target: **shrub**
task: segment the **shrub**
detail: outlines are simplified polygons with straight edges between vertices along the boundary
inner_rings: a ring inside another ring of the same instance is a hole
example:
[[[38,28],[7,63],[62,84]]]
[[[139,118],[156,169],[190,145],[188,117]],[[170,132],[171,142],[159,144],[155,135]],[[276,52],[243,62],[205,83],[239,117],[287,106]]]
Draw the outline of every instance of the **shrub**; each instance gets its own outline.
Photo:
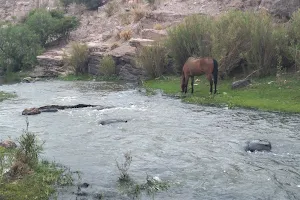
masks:
[[[274,26],[272,22],[271,16],[263,12],[258,13],[237,11],[232,11],[225,14],[217,21],[212,34],[213,45],[212,46],[212,54],[221,61],[219,66],[225,71],[229,72],[238,67],[242,67],[242,71],[245,73],[249,73],[255,70],[259,69],[259,74],[265,75],[276,72],[277,58],[280,51],[281,45],[284,45],[283,39],[284,33],[278,30],[281,30]],[[243,61],[244,65],[239,65]]]
[[[73,30],[78,27],[79,23],[79,22],[75,17],[71,17],[69,16],[65,17],[62,12],[57,10],[53,10],[49,12],[47,10],[43,9],[38,9],[30,12],[28,17],[25,23],[29,26],[30,29],[40,36],[40,42],[42,46],[45,46],[46,44],[51,42],[59,38],[63,37],[68,36],[69,32]]]
[[[132,36],[132,31],[130,30],[124,30],[119,33],[119,38],[126,40],[125,41],[129,40]]]
[[[0,66],[6,73],[11,72],[16,72],[22,69],[26,70],[32,67],[36,62],[36,56],[43,50],[39,44],[39,37],[26,26],[22,25],[18,25],[12,26],[11,25],[0,29]]]
[[[165,72],[166,66],[166,49],[162,44],[158,43],[154,45],[147,47],[143,47],[137,57],[137,63],[146,70],[148,74],[151,78],[155,78],[159,77]]]
[[[160,30],[164,29],[162,25],[160,24],[154,24],[153,28],[156,30]]]
[[[300,28],[300,8],[298,11],[294,12],[290,21],[289,32],[290,45],[288,51],[289,54],[291,58],[295,63],[295,66],[297,70],[300,65],[300,34],[299,36]]]
[[[212,21],[211,17],[198,15],[192,15],[194,16],[187,17],[184,22],[173,28],[168,31],[169,36],[167,40],[167,46],[170,51],[170,54],[173,58],[175,62],[177,70],[181,71],[183,65],[187,59],[189,57],[193,55],[200,56],[211,56],[211,48],[210,33]]]
[[[118,9],[118,5],[115,1],[111,1],[107,3],[104,10],[107,16],[108,17],[112,16]]]
[[[115,62],[112,56],[104,56],[100,62],[100,70],[99,70],[102,75],[107,76],[111,76],[115,74],[116,72],[116,67]]]
[[[141,20],[145,15],[145,10],[141,9],[143,8],[138,7],[137,8],[133,8],[132,10],[133,14],[133,18],[134,22],[137,22]]]
[[[88,46],[85,44],[81,44],[76,42],[72,42],[74,43],[71,43],[70,55],[65,54],[64,57],[65,63],[73,67],[74,70],[76,75],[88,73],[88,61],[89,53]]]

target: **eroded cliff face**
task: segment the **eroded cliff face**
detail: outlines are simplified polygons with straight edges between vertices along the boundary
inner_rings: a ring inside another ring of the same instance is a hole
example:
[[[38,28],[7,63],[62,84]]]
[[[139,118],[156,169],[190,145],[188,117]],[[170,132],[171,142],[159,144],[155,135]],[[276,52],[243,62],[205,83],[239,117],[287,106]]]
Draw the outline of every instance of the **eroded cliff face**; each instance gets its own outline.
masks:
[[[2,20],[11,21],[19,19],[26,15],[31,9],[36,8],[43,7],[47,7],[52,8],[57,6],[59,2],[59,0],[0,0],[0,19]]]

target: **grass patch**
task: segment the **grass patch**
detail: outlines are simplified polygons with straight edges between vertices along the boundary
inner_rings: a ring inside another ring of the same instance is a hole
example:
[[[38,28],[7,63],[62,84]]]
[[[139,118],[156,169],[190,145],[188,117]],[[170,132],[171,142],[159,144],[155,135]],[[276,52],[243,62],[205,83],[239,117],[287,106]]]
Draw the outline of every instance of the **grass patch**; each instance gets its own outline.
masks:
[[[12,98],[16,96],[15,94],[8,93],[1,91],[0,92],[0,102],[1,102],[7,99]]]
[[[204,76],[200,77],[194,77],[200,79],[200,82],[195,82],[194,91],[194,95],[190,94],[190,89],[186,95],[180,93],[180,77],[172,77],[162,80],[151,80],[144,82],[144,87],[147,89],[161,89],[167,94],[180,96],[184,102],[207,105],[222,106],[228,106],[228,108],[241,107],[269,111],[276,111],[294,113],[300,113],[300,77],[293,75],[286,75],[280,78],[282,81],[277,80],[276,77],[268,77],[260,79],[254,79],[249,87],[244,89],[232,90],[231,87],[232,80],[219,81],[218,88],[218,95],[209,95],[209,83]]]
[[[120,78],[116,75],[106,76],[96,76],[88,74],[79,75],[69,74],[70,75],[58,77],[59,80],[68,81],[118,81],[119,79]]]
[[[67,168],[63,166],[45,161],[39,159],[43,149],[42,147],[43,143],[40,144],[35,134],[28,131],[29,122],[27,121],[27,125],[26,129],[18,140],[19,146],[15,149],[8,149],[0,148],[0,199],[11,200],[32,200],[36,199],[41,200],[48,200],[55,192],[57,187],[60,187],[68,185],[73,185],[74,179],[74,174],[80,175],[78,172],[72,172]]]

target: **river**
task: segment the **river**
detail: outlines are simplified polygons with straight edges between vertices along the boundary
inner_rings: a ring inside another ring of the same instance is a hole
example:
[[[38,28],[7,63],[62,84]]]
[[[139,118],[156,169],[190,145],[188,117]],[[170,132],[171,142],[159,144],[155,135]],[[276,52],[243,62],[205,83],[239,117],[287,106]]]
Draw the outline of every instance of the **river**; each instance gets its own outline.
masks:
[[[124,159],[124,153],[130,152],[133,160],[128,173],[140,183],[145,182],[146,174],[158,177],[162,180],[172,183],[168,191],[159,192],[154,199],[175,200],[226,200],[249,200],[266,199],[287,200],[300,199],[300,117],[296,115],[254,111],[250,110],[221,108],[201,106],[182,103],[179,99],[170,98],[159,93],[149,96],[128,84],[122,84],[99,82],[84,82],[42,81],[33,83],[22,83],[0,86],[0,91],[15,92],[19,97],[0,103],[0,140],[19,137],[26,126],[25,121],[26,117],[21,115],[22,109],[53,104],[61,105],[90,104],[111,107],[106,109],[95,107],[61,110],[55,113],[43,113],[33,116],[29,116],[29,130],[36,133],[39,139],[45,141],[43,157],[51,161],[55,161],[71,168],[82,172],[82,181],[90,183],[90,187],[86,189],[88,196],[84,197],[76,197],[74,187],[60,193],[58,199],[94,199],[94,194],[99,193],[104,195],[105,199],[128,199],[125,194],[120,194],[117,188],[119,173],[116,162],[122,163]],[[268,139],[272,144],[272,152],[246,153],[243,148],[246,141],[253,139]],[[127,123],[115,123],[104,125],[99,124],[99,120],[116,119],[127,120]],[[141,199],[152,199],[144,194]]]

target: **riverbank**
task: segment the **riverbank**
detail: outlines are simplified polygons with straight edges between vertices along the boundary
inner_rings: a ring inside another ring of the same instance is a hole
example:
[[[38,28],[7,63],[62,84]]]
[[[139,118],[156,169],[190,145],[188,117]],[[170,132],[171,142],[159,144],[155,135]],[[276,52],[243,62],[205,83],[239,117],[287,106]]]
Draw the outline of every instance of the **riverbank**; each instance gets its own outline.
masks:
[[[300,106],[299,102],[300,98],[300,77],[295,75],[286,75],[279,78],[274,77],[270,77],[259,79],[254,79],[249,87],[242,89],[232,90],[231,87],[232,80],[221,81],[220,79],[217,87],[218,93],[217,95],[209,95],[209,83],[204,76],[199,77],[195,77],[195,80],[199,80],[201,82],[195,81],[194,90],[194,94],[190,95],[190,91],[185,95],[180,92],[180,77],[167,77],[163,79],[152,80],[144,82],[144,87],[149,91],[160,89],[166,94],[172,96],[180,96],[184,102],[198,104],[214,106],[226,106],[231,109],[236,107],[254,109],[269,111],[275,111],[291,113],[300,113]]]

